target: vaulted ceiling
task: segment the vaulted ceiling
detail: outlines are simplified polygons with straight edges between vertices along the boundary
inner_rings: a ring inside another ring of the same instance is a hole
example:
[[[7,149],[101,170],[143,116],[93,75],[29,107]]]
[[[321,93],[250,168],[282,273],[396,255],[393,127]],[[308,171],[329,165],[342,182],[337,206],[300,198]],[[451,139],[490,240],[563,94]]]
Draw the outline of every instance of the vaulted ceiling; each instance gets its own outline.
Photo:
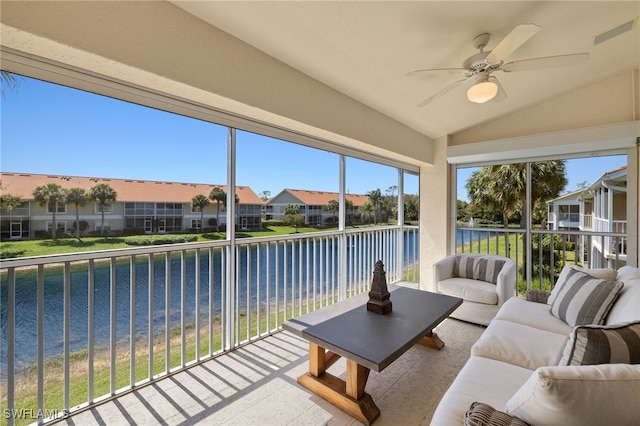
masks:
[[[640,67],[640,32],[638,24],[640,2],[586,1],[489,2],[479,1],[390,1],[386,2],[366,1],[260,1],[234,2],[172,1],[175,5],[308,75],[430,137],[453,133],[583,87]],[[517,24],[534,23],[542,28],[509,56],[508,61],[586,52],[590,59],[580,66],[495,73],[508,97],[500,102],[472,103],[467,100],[465,86],[459,86],[426,106],[418,107],[419,103],[464,76],[448,74],[410,78],[407,73],[415,69],[460,67],[465,59],[478,52],[470,42],[479,34],[490,33],[491,37],[485,50],[492,50]],[[629,22],[633,20],[632,29],[595,44],[596,37]]]

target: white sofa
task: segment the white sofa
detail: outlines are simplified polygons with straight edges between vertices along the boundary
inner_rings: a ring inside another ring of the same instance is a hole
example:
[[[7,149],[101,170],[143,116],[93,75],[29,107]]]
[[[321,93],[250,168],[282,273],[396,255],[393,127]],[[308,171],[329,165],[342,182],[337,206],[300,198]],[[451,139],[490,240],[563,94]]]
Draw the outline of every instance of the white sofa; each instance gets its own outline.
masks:
[[[483,325],[488,325],[503,304],[510,298],[514,296],[516,273],[516,265],[511,259],[495,255],[471,253],[451,255],[446,257],[434,264],[434,281],[437,292],[464,299],[463,304],[451,314],[451,317],[466,321]]]
[[[563,270],[557,284],[546,303],[538,303],[518,298],[511,298],[504,304],[478,341],[472,347],[470,357],[440,401],[432,419],[432,425],[490,424],[477,419],[487,420],[491,415],[506,416],[513,421],[521,421],[534,425],[569,425],[640,424],[640,326],[640,269],[626,266],[618,270],[586,270],[568,265]],[[610,296],[602,304],[613,302],[601,325],[570,325],[581,321],[574,308],[579,305],[577,296],[573,299],[569,293],[588,288],[598,277],[611,280],[608,285],[624,284],[615,299]],[[625,339],[632,339],[629,345],[614,343],[623,335],[619,330],[624,330]],[[605,336],[607,342],[593,340],[598,336]],[[583,273],[588,273],[587,281],[576,282],[584,277]],[[610,345],[603,349],[597,345]]]

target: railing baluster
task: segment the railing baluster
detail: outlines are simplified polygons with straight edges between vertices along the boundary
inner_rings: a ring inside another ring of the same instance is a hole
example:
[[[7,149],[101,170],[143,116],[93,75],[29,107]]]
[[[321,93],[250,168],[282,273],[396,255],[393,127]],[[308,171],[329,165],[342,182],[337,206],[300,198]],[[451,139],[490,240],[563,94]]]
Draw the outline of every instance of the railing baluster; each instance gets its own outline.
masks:
[[[165,374],[169,373],[171,369],[171,296],[171,252],[167,251],[165,254]]]
[[[265,249],[266,280],[266,329],[269,335],[272,330],[271,327],[271,271],[270,254],[271,248],[271,244],[268,242],[263,245]]]
[[[208,253],[208,270],[209,268],[208,287],[209,296],[208,305],[208,328],[209,348],[208,352],[209,356],[212,356],[214,351],[214,326],[213,328],[214,320],[214,252],[214,248],[209,246]]]
[[[7,391],[7,409],[9,413],[15,413],[15,324],[15,268],[8,268],[7,278],[8,282],[7,303]],[[10,415],[7,421],[9,426],[13,426],[15,416]]]
[[[95,332],[94,328],[95,302],[95,261],[91,258],[88,263],[88,338],[87,344],[88,358],[88,402],[90,406],[94,401],[94,340]]]
[[[37,356],[38,370],[37,375],[38,387],[37,392],[38,412],[43,412],[44,408],[44,265],[38,265],[37,272],[37,335]],[[38,415],[38,423],[42,423],[42,418]]]
[[[263,334],[261,326],[261,277],[261,246],[260,242],[255,244],[256,250],[256,299],[257,303],[256,305],[257,327],[257,337],[261,337]]]
[[[117,279],[116,258],[111,256],[110,261],[110,394],[111,396],[115,395],[116,385],[116,299],[116,289]]]
[[[64,289],[63,294],[64,302],[63,313],[64,317],[63,321],[64,327],[64,335],[63,339],[64,343],[64,412],[69,414],[70,406],[70,355],[70,316],[71,296],[70,292],[71,280],[70,262],[66,261],[64,264]]]
[[[154,295],[155,286],[154,263],[155,257],[153,253],[150,253],[148,259],[148,349],[148,379],[153,381],[154,373],[154,330],[155,308],[155,293]]]
[[[198,361],[200,360],[200,281],[201,277],[200,254],[200,249],[196,249],[195,252],[194,266],[195,270],[195,300],[194,313],[195,317],[194,319],[195,341],[195,360]]]
[[[181,291],[180,298],[180,334],[181,350],[180,355],[181,362],[180,366],[184,368],[186,364],[186,287],[187,279],[186,256],[185,250],[181,250],[180,254],[181,262],[180,275],[181,273],[180,286]]]
[[[130,349],[129,355],[130,359],[130,387],[133,388],[136,382],[135,377],[136,349],[136,256],[132,255],[130,258],[130,329],[129,333]]]

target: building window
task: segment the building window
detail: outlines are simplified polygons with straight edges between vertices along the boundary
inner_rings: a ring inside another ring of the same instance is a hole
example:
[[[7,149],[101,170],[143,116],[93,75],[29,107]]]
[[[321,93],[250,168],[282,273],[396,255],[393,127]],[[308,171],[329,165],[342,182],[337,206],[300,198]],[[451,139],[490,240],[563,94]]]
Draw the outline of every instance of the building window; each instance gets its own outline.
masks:
[[[64,203],[59,202],[57,203],[50,203],[47,208],[48,213],[53,213],[55,209],[56,214],[57,213],[66,213],[66,204]],[[57,208],[56,210],[56,206],[57,204]]]
[[[113,207],[112,203],[107,203],[103,204],[99,203],[95,203],[95,213],[100,213],[104,212],[105,213],[112,213],[113,209]]]

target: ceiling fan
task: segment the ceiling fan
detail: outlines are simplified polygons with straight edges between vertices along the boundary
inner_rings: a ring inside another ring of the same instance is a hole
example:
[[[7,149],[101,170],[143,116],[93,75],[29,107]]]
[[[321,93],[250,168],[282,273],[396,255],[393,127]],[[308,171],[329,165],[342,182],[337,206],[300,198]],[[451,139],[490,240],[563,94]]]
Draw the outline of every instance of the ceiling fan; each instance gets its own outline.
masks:
[[[490,100],[500,101],[507,97],[506,93],[496,78],[491,74],[497,71],[509,72],[557,67],[576,66],[586,62],[589,58],[589,53],[570,54],[521,60],[505,63],[506,59],[518,48],[538,32],[542,28],[534,24],[522,24],[517,26],[491,51],[483,51],[490,39],[490,34],[486,33],[480,34],[472,40],[472,46],[481,51],[466,59],[463,63],[461,68],[449,68],[416,70],[408,73],[407,76],[424,76],[446,74],[461,74],[465,77],[447,86],[420,103],[418,106],[425,106],[462,84],[471,85],[467,91],[467,97],[469,101],[477,103],[484,103]]]

